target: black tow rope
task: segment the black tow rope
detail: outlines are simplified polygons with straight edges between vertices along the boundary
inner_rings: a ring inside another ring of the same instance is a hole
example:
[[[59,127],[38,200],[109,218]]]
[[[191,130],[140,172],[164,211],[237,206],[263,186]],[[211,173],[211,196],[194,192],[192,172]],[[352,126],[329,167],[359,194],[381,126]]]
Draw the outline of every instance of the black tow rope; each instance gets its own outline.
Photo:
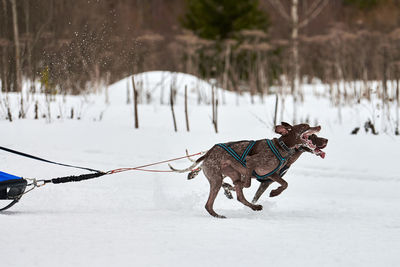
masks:
[[[97,170],[89,168],[76,166],[67,164],[60,163],[48,160],[41,158],[28,154],[0,146],[0,150],[2,150],[25,157],[41,161],[53,164],[69,167],[86,170],[94,172],[102,173],[102,171]]]
[[[3,207],[0,206],[0,212],[10,208],[20,200],[22,196],[36,188],[43,186],[49,183],[57,184],[82,181],[100,177],[104,175],[108,175],[122,172],[135,170],[138,171],[163,172],[174,172],[171,170],[153,170],[145,169],[147,167],[195,156],[205,154],[206,151],[171,159],[152,163],[140,166],[128,168],[121,168],[112,170],[105,172],[99,170],[55,162],[25,153],[0,146],[0,150],[2,150],[25,157],[49,163],[68,167],[86,170],[94,172],[95,173],[85,174],[74,176],[59,177],[50,179],[44,179],[26,178],[20,177],[0,171],[0,200],[11,200],[11,203]],[[29,190],[25,189],[29,187]]]

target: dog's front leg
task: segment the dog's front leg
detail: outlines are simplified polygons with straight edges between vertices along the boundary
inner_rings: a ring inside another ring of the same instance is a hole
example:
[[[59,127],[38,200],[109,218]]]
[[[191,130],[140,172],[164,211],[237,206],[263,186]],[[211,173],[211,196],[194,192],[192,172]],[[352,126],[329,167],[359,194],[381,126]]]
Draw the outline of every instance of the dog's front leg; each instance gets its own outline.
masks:
[[[270,197],[274,197],[279,195],[280,194],[288,187],[288,183],[278,175],[276,174],[275,174],[270,177],[271,179],[272,180],[282,185],[275,189],[270,192]]]
[[[252,203],[256,203],[264,192],[268,189],[268,188],[274,181],[270,179],[268,179],[266,180],[261,182],[258,189],[253,198]]]

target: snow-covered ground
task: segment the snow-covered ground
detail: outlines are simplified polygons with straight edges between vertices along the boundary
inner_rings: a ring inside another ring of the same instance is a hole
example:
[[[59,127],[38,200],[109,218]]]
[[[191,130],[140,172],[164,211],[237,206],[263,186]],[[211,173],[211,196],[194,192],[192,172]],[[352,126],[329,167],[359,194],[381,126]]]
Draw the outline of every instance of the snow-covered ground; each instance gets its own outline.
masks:
[[[331,107],[327,99],[306,95],[305,103],[299,108],[298,117],[322,124],[321,136],[329,139],[325,160],[306,153],[293,166],[285,177],[290,187],[277,198],[268,198],[268,191],[259,201],[265,208],[259,212],[254,212],[235,200],[227,200],[221,191],[214,206],[216,211],[228,217],[224,220],[212,218],[204,209],[209,189],[208,183],[202,174],[188,182],[185,174],[167,173],[126,172],[84,182],[59,185],[47,185],[28,194],[16,206],[0,215],[1,242],[0,246],[1,266],[286,266],[400,266],[400,194],[399,137],[387,134],[367,135],[362,131],[356,136],[348,134],[356,126],[361,126],[374,110],[364,103],[352,108],[342,108],[342,124],[338,123],[338,110]],[[211,107],[203,103],[197,106],[198,94],[202,94],[203,102],[209,101],[210,86],[191,77],[178,75],[175,82],[179,87],[176,110],[178,133],[173,132],[172,117],[168,103],[171,74],[153,73],[136,79],[155,96],[148,105],[144,97],[139,109],[140,130],[133,129],[133,104],[126,104],[127,79],[109,87],[109,105],[105,104],[105,95],[89,95],[85,97],[66,97],[65,103],[61,97],[53,105],[52,122],[33,120],[33,105],[29,110],[29,119],[12,121],[0,120],[0,145],[57,161],[105,170],[121,167],[131,167],[185,155],[186,148],[192,153],[206,150],[216,143],[234,140],[270,138],[276,135],[271,131],[275,96],[266,97],[264,104],[249,105],[249,96],[240,97],[238,107],[235,95],[219,92],[221,101],[224,96],[227,104],[219,107],[219,133],[215,134],[210,119]],[[24,177],[48,178],[82,173],[81,171],[31,160],[0,151],[0,170]],[[186,133],[183,109],[183,87],[186,83],[190,93],[190,133]],[[67,119],[71,106],[81,113],[81,120]],[[283,118],[291,121],[291,101],[287,98]],[[246,198],[251,199],[259,183],[253,180],[251,188],[245,190]],[[187,166],[190,161],[182,160],[173,164],[178,167]],[[164,74],[164,93],[157,86]],[[41,112],[46,113],[46,107],[41,105]],[[10,100],[16,107],[17,99]],[[166,164],[157,169],[167,169]],[[162,96],[165,105],[160,104]]]

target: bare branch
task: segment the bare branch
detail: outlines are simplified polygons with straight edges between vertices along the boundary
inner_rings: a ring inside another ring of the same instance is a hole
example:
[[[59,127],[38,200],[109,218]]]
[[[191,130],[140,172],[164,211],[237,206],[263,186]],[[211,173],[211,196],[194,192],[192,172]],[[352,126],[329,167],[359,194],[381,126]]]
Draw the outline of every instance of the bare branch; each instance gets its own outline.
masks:
[[[274,8],[277,9],[283,18],[289,20],[290,22],[290,18],[284,7],[283,8],[282,4],[280,0],[271,0],[269,1]]]
[[[299,28],[301,28],[307,26],[310,21],[311,21],[320,14],[323,9],[329,2],[329,0],[321,0],[319,6],[306,18],[301,22],[299,24]]]
[[[304,17],[309,17],[313,12],[324,0],[314,0],[311,5],[304,14]]]

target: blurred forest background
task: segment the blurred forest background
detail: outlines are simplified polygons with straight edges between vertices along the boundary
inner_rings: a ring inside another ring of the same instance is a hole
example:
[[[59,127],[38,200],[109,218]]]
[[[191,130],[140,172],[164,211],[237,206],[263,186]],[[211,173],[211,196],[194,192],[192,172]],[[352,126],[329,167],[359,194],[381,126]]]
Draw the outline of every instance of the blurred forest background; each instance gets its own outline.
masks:
[[[5,92],[20,92],[23,81],[41,81],[40,89],[35,82],[30,83],[32,92],[40,90],[52,94],[61,93],[78,94],[97,87],[101,84],[109,84],[131,74],[152,70],[166,70],[193,74],[201,78],[214,79],[220,87],[237,92],[248,91],[253,95],[271,93],[270,85],[287,85],[291,94],[301,99],[300,83],[310,82],[316,78],[329,85],[331,96],[335,95],[334,85],[346,81],[346,87],[339,93],[358,98],[369,98],[373,89],[368,85],[371,80],[384,81],[378,93],[385,99],[399,97],[397,92],[387,92],[387,81],[394,83],[400,79],[400,0],[244,0],[240,1],[220,0],[56,0],[0,0],[0,68],[1,90]],[[356,88],[355,80],[362,82],[363,88]]]

